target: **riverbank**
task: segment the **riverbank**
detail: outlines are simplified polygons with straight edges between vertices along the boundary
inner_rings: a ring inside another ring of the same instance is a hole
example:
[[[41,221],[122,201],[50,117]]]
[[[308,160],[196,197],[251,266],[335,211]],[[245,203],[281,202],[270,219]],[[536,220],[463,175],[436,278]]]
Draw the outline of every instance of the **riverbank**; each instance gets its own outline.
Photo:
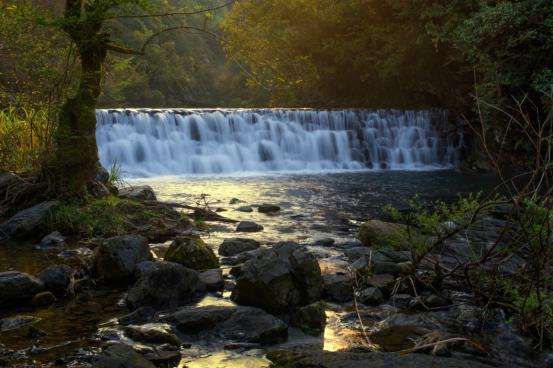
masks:
[[[465,286],[456,283],[432,284],[434,266],[430,261],[413,264],[409,251],[383,245],[397,226],[384,222],[367,222],[359,235],[355,221],[341,238],[308,238],[294,242],[280,242],[250,220],[287,216],[286,202],[278,201],[264,204],[236,198],[218,204],[212,211],[195,203],[187,206],[157,202],[154,192],[145,186],[104,195],[79,208],[64,204],[63,213],[87,214],[84,219],[71,215],[72,222],[60,221],[59,204],[33,218],[37,222],[20,221],[29,240],[13,239],[0,245],[2,305],[0,315],[2,329],[0,361],[7,366],[28,363],[77,367],[96,366],[107,367],[200,366],[305,367],[315,364],[331,367],[359,366],[367,362],[384,367],[421,367],[439,364],[455,367],[518,366],[547,366],[547,355],[534,352],[531,337],[521,335],[500,307],[484,308],[476,304]],[[472,252],[484,251],[505,223],[505,212],[496,211],[484,216],[477,226],[454,237],[431,255],[444,264],[452,264]],[[208,228],[234,228],[215,243],[210,239]],[[526,260],[514,257],[504,272],[515,272]],[[103,213],[116,220],[108,226],[100,226]],[[61,234],[51,234],[51,223],[60,227]],[[236,213],[242,214],[241,223],[232,221]],[[46,239],[31,239],[46,230]],[[251,212],[236,211],[241,207],[250,207]]]

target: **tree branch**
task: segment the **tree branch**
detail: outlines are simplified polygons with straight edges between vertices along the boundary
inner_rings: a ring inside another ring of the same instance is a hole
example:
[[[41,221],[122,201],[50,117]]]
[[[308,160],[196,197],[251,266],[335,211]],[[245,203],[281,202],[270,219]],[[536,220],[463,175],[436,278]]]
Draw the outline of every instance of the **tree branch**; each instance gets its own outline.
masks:
[[[116,52],[124,54],[135,55],[145,55],[144,49],[140,50],[136,50],[117,45],[111,43],[106,45],[106,49],[110,51]]]
[[[161,13],[150,14],[128,15],[121,15],[108,17],[104,18],[107,20],[111,19],[134,18],[142,18],[161,17],[182,15],[186,16],[198,14],[205,13],[213,11],[224,8],[236,2],[238,0],[230,0],[223,4],[215,7],[202,9],[194,11],[179,12]]]

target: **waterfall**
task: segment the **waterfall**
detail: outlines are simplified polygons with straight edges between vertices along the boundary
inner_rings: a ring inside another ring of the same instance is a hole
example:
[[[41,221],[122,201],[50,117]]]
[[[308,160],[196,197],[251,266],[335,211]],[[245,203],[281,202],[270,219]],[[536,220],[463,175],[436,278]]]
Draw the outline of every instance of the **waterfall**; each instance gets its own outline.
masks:
[[[108,168],[117,163],[125,174],[138,177],[164,175],[230,173],[243,172],[353,170],[380,169],[403,170],[419,170],[449,168],[457,164],[462,138],[447,133],[445,112],[432,110],[412,111],[382,110],[328,110],[282,109],[103,109],[96,112],[97,121],[96,135],[100,160],[103,166]]]

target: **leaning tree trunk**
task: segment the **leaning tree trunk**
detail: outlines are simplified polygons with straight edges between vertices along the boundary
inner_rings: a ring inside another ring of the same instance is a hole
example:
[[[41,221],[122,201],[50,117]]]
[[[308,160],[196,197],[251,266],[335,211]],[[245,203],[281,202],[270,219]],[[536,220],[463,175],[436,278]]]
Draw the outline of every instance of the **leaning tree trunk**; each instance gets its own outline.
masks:
[[[57,195],[76,195],[83,194],[87,186],[92,180],[96,172],[98,164],[98,156],[95,135],[96,120],[95,115],[95,109],[100,95],[103,70],[103,64],[106,59],[108,35],[101,32],[101,19],[81,16],[83,9],[80,1],[68,0],[66,4],[64,31],[68,34],[76,45],[81,60],[81,72],[79,85],[75,96],[68,98],[61,108],[56,136],[56,149],[53,160],[47,169],[51,184]]]

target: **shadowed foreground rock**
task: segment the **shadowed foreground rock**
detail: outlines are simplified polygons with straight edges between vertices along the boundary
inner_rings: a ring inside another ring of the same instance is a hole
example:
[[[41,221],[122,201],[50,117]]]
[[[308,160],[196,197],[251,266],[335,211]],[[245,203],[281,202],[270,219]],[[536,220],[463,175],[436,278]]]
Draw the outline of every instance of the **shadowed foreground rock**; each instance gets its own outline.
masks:
[[[0,307],[15,306],[22,302],[30,300],[34,295],[44,290],[44,285],[42,281],[28,274],[16,271],[0,272]]]
[[[122,282],[132,280],[137,264],[144,261],[151,259],[147,238],[139,235],[125,235],[109,238],[102,242],[95,252],[94,259],[94,266],[99,276],[108,281]]]
[[[122,344],[118,344],[112,346],[105,350],[97,357],[97,361],[95,362],[94,367],[101,368],[155,368],[155,365],[136,352],[130,347]]]
[[[12,217],[0,225],[0,234],[12,237],[26,236],[31,235],[30,233],[38,229],[44,222],[51,209],[58,204],[58,201],[47,201],[49,202],[44,202],[18,212]]]
[[[218,259],[211,248],[210,249],[201,238],[194,236],[182,236],[175,239],[171,244],[165,256],[166,261],[178,263],[186,267],[197,270],[202,270],[211,269],[219,267],[219,263]]]
[[[452,358],[444,358],[421,354],[412,353],[404,355],[400,355],[396,353],[380,353],[376,352],[370,353],[328,352],[295,352],[284,350],[275,350],[267,354],[268,359],[278,366],[284,366],[288,368],[359,368],[363,367],[378,368],[437,368],[441,367],[454,368],[491,368],[492,366],[469,360],[463,360]]]

